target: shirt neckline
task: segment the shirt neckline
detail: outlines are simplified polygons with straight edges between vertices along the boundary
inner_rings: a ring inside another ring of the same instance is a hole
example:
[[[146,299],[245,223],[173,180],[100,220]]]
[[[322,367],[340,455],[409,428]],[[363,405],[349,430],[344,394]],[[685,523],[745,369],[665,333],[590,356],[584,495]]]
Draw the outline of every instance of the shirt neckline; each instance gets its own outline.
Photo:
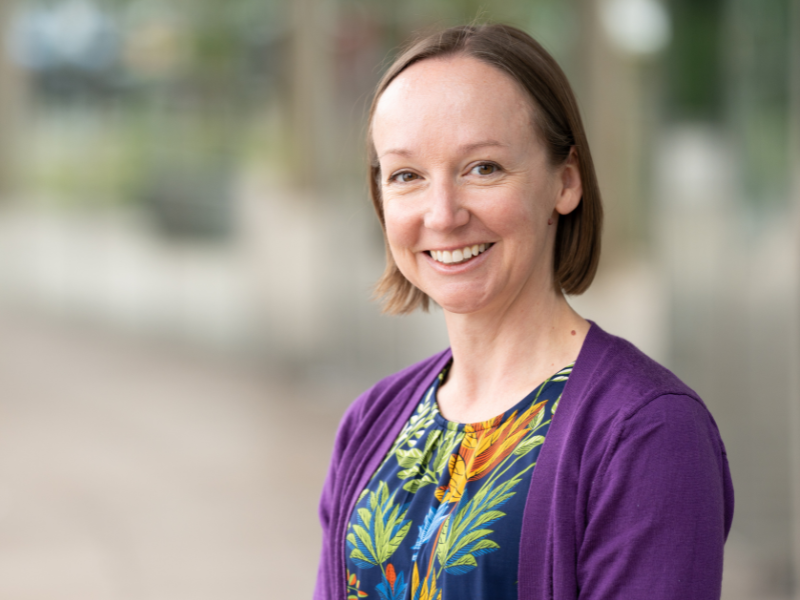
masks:
[[[536,398],[540,397],[546,388],[555,383],[554,378],[565,370],[574,368],[575,361],[558,370],[538,385],[516,404],[502,413],[484,421],[465,423],[449,420],[443,417],[439,409],[437,397],[439,386],[443,382],[452,363],[452,356],[436,376],[432,385],[434,389],[430,394],[430,402],[432,402],[432,415],[436,423],[443,428],[451,430],[462,431],[469,425],[471,432],[476,432],[494,429],[500,426],[512,416],[526,410]]]

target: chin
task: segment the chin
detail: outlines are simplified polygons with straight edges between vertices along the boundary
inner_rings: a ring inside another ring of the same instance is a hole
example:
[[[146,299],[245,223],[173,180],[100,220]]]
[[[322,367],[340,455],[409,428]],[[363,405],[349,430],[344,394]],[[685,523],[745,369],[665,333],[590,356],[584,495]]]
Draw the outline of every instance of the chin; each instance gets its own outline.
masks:
[[[457,314],[468,314],[477,312],[486,307],[487,303],[485,299],[472,294],[467,296],[459,295],[461,297],[445,296],[440,295],[438,296],[429,295],[434,302],[447,312]]]
[[[452,314],[458,314],[463,315],[472,314],[476,313],[479,309],[479,307],[465,306],[442,306],[443,311]]]

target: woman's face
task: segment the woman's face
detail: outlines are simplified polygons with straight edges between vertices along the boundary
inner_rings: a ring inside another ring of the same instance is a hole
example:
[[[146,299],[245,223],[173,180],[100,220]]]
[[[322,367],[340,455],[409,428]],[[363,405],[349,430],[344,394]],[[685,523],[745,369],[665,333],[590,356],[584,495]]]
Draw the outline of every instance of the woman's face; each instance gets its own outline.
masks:
[[[403,275],[445,309],[456,314],[509,309],[517,302],[534,303],[553,293],[552,259],[557,217],[574,209],[581,197],[580,179],[573,156],[559,168],[549,165],[547,152],[535,132],[531,105],[513,80],[499,70],[473,58],[458,56],[420,61],[402,72],[387,88],[378,101],[372,123],[373,141],[380,164],[381,189],[387,238],[392,255]]]

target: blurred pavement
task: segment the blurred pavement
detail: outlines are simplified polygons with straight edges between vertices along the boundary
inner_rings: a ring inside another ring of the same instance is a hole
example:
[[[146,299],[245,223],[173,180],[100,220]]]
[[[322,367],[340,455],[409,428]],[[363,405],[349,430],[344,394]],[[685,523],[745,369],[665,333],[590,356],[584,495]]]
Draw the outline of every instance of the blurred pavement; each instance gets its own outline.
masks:
[[[319,540],[316,506],[338,420],[346,405],[370,382],[272,373],[239,359],[202,352],[190,346],[166,345],[16,312],[0,315],[0,598],[27,600],[240,600],[272,598],[309,598],[313,589]],[[781,592],[770,593],[770,577],[747,541],[734,533],[727,546],[724,600],[784,600]]]
[[[355,392],[340,381],[288,387],[254,367],[88,330],[4,313],[0,325],[0,598],[27,600],[205,599],[308,598],[313,587],[319,542],[316,504],[339,414]]]

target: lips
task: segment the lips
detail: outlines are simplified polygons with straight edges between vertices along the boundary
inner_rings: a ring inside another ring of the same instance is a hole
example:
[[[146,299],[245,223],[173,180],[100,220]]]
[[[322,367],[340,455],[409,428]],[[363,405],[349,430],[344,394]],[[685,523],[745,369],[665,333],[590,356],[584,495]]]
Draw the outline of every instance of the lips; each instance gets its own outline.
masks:
[[[434,250],[429,251],[430,256],[439,263],[450,265],[463,263],[479,255],[489,248],[492,244],[481,243],[450,251],[446,250],[442,251]]]

